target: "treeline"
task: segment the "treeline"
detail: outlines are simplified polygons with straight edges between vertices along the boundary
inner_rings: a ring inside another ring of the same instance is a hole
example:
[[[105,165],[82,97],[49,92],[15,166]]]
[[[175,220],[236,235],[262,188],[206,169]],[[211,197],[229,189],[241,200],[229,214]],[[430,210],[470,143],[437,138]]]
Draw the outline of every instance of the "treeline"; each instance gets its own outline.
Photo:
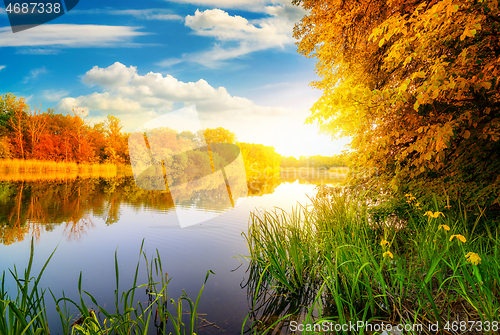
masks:
[[[281,167],[286,168],[290,167],[297,168],[303,167],[318,168],[325,168],[340,167],[347,166],[347,157],[344,155],[335,155],[331,157],[316,155],[314,156],[300,156],[298,159],[294,157],[282,157],[281,162]]]
[[[110,114],[105,121],[90,126],[90,120],[77,111],[72,114],[64,115],[55,113],[51,108],[44,112],[39,109],[31,109],[22,98],[17,99],[13,94],[7,94],[0,97],[0,159],[16,158],[21,159],[30,159],[84,163],[101,163],[124,164],[128,162],[127,133],[121,132],[122,126],[120,120]]]
[[[42,113],[40,109],[30,108],[22,97],[18,98],[11,94],[6,94],[0,97],[0,159],[31,159],[60,162],[91,163],[89,164],[106,163],[119,165],[130,163],[132,153],[132,160],[148,161],[149,157],[147,150],[141,150],[140,144],[129,149],[129,133],[121,131],[123,127],[119,118],[109,115],[105,121],[91,125],[91,120],[77,110],[70,114],[64,115],[55,113],[51,108]],[[297,160],[293,157],[283,157],[277,153],[273,147],[258,144],[238,142],[235,133],[221,127],[208,129],[194,133],[187,131],[180,132],[167,128],[156,129],[150,133],[165,148],[176,150],[183,148],[203,146],[203,139],[208,143],[231,143],[239,145],[244,160],[248,179],[256,179],[264,176],[262,171],[266,170],[266,177],[275,176],[280,167],[330,167],[345,166],[345,158],[341,156],[327,157],[321,156],[301,157]],[[165,162],[173,168],[175,164],[187,165],[187,162]]]

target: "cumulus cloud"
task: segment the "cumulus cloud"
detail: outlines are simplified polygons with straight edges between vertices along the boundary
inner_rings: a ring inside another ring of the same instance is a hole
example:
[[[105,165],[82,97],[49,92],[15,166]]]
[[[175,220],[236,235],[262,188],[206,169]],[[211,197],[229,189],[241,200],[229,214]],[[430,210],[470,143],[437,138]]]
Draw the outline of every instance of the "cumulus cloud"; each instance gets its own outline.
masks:
[[[194,62],[210,67],[220,67],[221,62],[233,58],[237,58],[253,52],[275,48],[283,48],[296,42],[292,36],[294,24],[304,15],[305,11],[301,8],[287,4],[266,6],[259,7],[261,12],[268,15],[262,19],[249,20],[238,15],[233,16],[220,9],[210,9],[203,11],[196,10],[195,14],[186,16],[185,25],[193,30],[194,34],[211,38],[217,40],[210,50],[188,55],[184,55],[182,59],[167,59],[158,64],[166,67],[183,61]]]
[[[82,79],[86,84],[100,87],[104,91],[77,97],[68,97],[61,100],[56,107],[57,112],[70,112],[73,108],[78,107],[100,115],[114,114],[125,120],[129,120],[131,124],[125,124],[130,130],[147,121],[145,117],[153,118],[160,113],[168,112],[183,106],[195,105],[202,119],[206,121],[215,120],[221,121],[242,120],[265,116],[272,117],[283,116],[286,111],[282,108],[257,106],[250,100],[243,97],[232,96],[224,87],[214,88],[206,81],[202,79],[195,82],[182,82],[170,75],[166,75],[150,72],[144,75],[139,75],[135,66],[128,67],[123,64],[117,62],[106,68],[94,67],[85,74]]]
[[[92,69],[87,72],[83,78],[83,82],[84,82],[92,86],[97,85],[102,87],[109,88],[125,85],[128,83],[137,72],[137,68],[132,66],[127,67],[120,63],[116,62],[116,63],[106,68],[99,68],[98,66],[94,66]]]
[[[30,29],[13,34],[10,27],[0,28],[0,47],[52,46],[69,47],[111,46],[119,44],[123,47],[132,38],[138,36],[146,35],[147,33],[136,31],[141,27],[93,25],[59,24],[47,24],[36,27],[35,29]]]

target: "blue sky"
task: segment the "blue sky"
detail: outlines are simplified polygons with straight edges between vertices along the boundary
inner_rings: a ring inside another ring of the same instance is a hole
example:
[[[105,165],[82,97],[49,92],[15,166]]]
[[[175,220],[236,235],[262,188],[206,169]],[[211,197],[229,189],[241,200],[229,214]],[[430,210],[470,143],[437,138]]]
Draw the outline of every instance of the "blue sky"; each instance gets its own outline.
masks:
[[[280,1],[248,0],[193,0],[105,1],[81,0],[72,11],[48,23],[13,34],[4,7],[0,7],[0,95],[9,92],[26,98],[31,106],[41,106],[42,110],[53,108],[60,113],[68,113],[76,106],[94,122],[101,122],[109,113],[123,120],[124,130],[129,131],[163,114],[187,106],[196,105],[203,127],[223,126],[235,132],[239,141],[273,145],[279,154],[296,156],[317,154],[328,155],[340,153],[345,141],[332,141],[327,135],[318,135],[315,125],[303,125],[313,103],[319,98],[320,92],[311,88],[308,83],[318,79],[314,71],[315,59],[308,59],[297,53],[292,27],[306,13],[302,8]]]

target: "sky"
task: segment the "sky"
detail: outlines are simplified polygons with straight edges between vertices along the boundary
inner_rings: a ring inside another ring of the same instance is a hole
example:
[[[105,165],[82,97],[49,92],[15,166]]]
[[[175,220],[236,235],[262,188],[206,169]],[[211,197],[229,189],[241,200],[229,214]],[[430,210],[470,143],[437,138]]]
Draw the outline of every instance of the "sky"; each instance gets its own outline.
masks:
[[[25,98],[30,106],[65,114],[77,108],[93,122],[102,122],[110,113],[122,121],[124,131],[131,132],[145,123],[169,112],[195,105],[203,128],[224,127],[234,132],[240,142],[259,143],[275,147],[277,152],[284,156],[335,155],[343,150],[347,140],[333,140],[329,135],[319,134],[316,126],[304,124],[312,106],[321,95],[321,91],[311,88],[310,83],[319,79],[315,72],[315,61],[298,54],[292,28],[306,13],[303,8],[291,5],[291,1],[272,0],[177,0],[105,1],[81,0],[70,12],[49,22],[24,31],[13,33],[4,7],[0,4],[0,94],[10,93]]]

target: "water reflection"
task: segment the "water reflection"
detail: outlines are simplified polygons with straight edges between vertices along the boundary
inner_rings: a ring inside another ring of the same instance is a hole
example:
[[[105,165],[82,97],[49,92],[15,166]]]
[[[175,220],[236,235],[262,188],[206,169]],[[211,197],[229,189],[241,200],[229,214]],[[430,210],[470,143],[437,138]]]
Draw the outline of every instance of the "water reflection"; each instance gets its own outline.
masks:
[[[154,191],[138,188],[132,175],[102,178],[73,178],[49,180],[28,180],[0,181],[0,243],[7,245],[22,241],[29,236],[39,237],[41,232],[53,230],[56,226],[64,225],[67,240],[80,240],[88,230],[94,227],[92,219],[100,218],[108,225],[116,223],[120,220],[121,208],[127,206],[138,211],[146,208],[161,212],[166,212],[181,208],[202,211],[215,211],[223,212],[233,207],[225,201],[228,193],[234,191],[233,196],[238,194],[238,190],[234,188],[228,189],[227,185],[203,191],[187,189],[175,204],[169,191]],[[324,174],[314,173],[304,174],[299,179],[297,173],[290,173],[285,171],[280,174],[247,181],[248,196],[261,196],[273,193],[280,184],[295,182],[313,184],[337,182],[341,179],[326,178]]]
[[[165,192],[146,191],[136,188],[132,177],[118,177],[114,178],[86,179],[77,178],[72,180],[0,182],[0,244],[12,244],[23,240],[29,233],[37,239],[42,231],[52,231],[56,225],[65,224],[65,234],[69,240],[81,238],[87,230],[93,227],[91,217],[100,218],[108,225],[118,222],[120,218],[120,207],[124,204],[136,209],[151,207],[161,211],[171,210],[174,206],[169,193]]]
[[[250,265],[248,270],[249,274],[248,280],[243,287],[247,290],[249,313],[249,322],[246,326],[245,334],[260,334],[272,327],[270,334],[277,334],[288,333],[288,327],[291,322],[295,321],[299,322],[303,320],[308,311],[308,306],[311,306],[317,294],[317,287],[312,283],[303,287],[296,293],[291,293],[287,289],[271,285],[262,274],[262,270],[261,266]]]

